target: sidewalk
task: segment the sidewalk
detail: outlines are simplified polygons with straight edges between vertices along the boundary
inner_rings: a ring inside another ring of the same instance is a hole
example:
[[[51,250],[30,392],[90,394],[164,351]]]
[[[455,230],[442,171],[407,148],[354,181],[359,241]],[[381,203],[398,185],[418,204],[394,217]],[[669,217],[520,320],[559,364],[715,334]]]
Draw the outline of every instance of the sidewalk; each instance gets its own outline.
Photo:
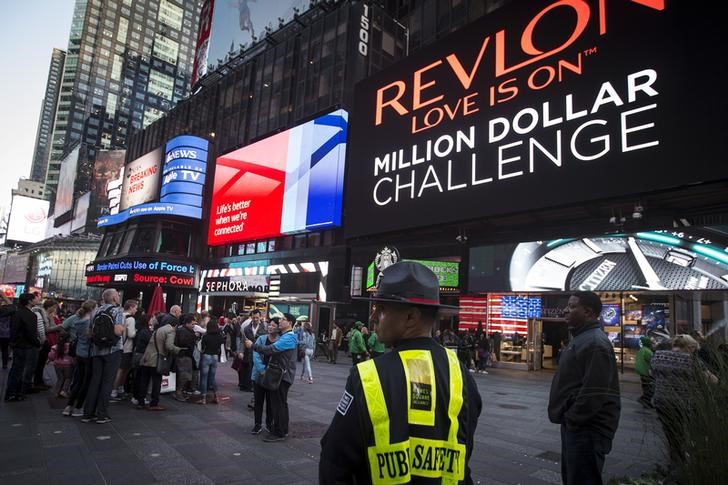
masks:
[[[48,392],[31,396],[23,403],[0,403],[0,484],[122,484],[175,483],[179,484],[246,483],[317,484],[320,439],[328,425],[341,395],[350,367],[342,354],[339,364],[312,363],[316,384],[295,383],[290,392],[291,435],[286,442],[269,444],[248,433],[253,425],[252,414],[247,407],[251,394],[236,391],[237,376],[225,366],[217,371],[222,393],[232,398],[222,404],[204,406],[177,402],[167,395],[161,401],[168,411],[158,413],[134,410],[128,403],[115,404],[110,411],[113,422],[106,424],[84,423],[59,415],[66,402],[50,397]],[[475,482],[492,484],[561,484],[558,464],[560,447],[558,426],[549,423],[545,413],[551,374],[492,369],[489,375],[474,375],[485,403],[476,434],[476,445],[471,463]],[[623,405],[622,418],[613,449],[606,462],[605,477],[637,475],[652,469],[661,456],[662,447],[653,413],[643,410],[636,401],[640,386],[625,379],[623,383]],[[4,389],[7,371],[0,371],[0,385]]]

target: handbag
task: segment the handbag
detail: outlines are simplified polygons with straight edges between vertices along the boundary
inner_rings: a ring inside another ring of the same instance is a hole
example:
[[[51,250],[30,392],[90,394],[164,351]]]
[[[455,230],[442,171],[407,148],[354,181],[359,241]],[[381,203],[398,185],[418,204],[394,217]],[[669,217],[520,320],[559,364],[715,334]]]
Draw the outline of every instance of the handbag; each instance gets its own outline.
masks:
[[[256,384],[265,389],[271,391],[275,391],[279,389],[282,379],[284,371],[282,367],[277,363],[271,362],[263,371],[256,376]]]
[[[158,356],[156,367],[156,372],[161,375],[169,375],[171,370],[172,364],[172,358],[167,355],[162,355],[159,351],[157,342],[156,337],[156,329],[152,336]]]

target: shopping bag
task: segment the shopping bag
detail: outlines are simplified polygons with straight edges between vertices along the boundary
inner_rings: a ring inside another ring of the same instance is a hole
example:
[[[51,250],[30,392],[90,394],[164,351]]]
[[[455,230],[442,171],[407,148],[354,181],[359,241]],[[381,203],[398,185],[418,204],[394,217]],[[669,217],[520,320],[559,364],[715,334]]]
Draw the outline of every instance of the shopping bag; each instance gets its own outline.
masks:
[[[56,385],[57,381],[57,376],[55,368],[52,362],[48,361],[46,364],[43,371],[43,383],[47,386],[52,387]]]

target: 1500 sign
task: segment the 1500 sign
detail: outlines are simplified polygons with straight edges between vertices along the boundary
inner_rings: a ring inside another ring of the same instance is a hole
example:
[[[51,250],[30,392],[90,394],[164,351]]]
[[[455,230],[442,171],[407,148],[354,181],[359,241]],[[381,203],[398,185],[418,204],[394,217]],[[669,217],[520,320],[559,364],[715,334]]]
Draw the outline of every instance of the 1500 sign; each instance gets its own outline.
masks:
[[[718,33],[721,25],[688,2],[665,2],[658,0],[539,0],[504,7],[357,85],[350,140],[355,160],[349,165],[347,190],[348,236],[357,236],[521,212],[728,178],[728,165],[720,163],[728,154],[722,137],[728,126],[716,107],[727,104],[721,96],[723,77],[728,74],[725,63],[712,63],[728,45]]]

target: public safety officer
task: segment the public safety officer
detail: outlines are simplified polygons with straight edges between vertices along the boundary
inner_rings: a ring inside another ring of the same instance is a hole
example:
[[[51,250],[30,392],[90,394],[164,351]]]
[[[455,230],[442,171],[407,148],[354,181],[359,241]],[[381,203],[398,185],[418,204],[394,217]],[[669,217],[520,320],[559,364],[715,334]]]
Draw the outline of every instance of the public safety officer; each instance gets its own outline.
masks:
[[[375,316],[379,328],[378,336],[393,351],[353,367],[331,424],[323,438],[319,472],[320,484],[356,483],[360,484],[433,483],[472,483],[468,464],[473,448],[473,438],[482,404],[477,387],[471,375],[460,363],[454,352],[439,345],[431,336],[440,304],[438,278],[431,270],[416,262],[400,262],[384,269],[374,301],[376,305]]]

